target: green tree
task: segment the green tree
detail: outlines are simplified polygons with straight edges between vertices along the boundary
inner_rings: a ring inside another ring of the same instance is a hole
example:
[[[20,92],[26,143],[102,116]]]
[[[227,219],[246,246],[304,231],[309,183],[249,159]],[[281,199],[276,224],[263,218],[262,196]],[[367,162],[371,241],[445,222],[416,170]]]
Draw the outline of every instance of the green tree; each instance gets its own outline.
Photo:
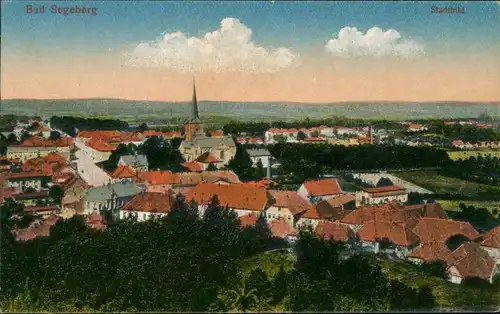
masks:
[[[314,138],[321,136],[320,135],[319,131],[315,131],[311,132],[311,137],[315,137]]]
[[[423,286],[419,288],[418,293],[417,302],[418,308],[426,309],[430,309],[435,307],[436,305],[436,301],[434,296],[432,293],[432,288],[428,286]]]
[[[207,168],[206,170],[209,171],[216,171],[218,170],[216,166],[212,163],[210,163]]]
[[[224,302],[229,304],[230,311],[246,312],[254,306],[259,302],[259,300],[256,294],[257,290],[254,288],[249,288],[246,282],[242,282],[238,288],[234,289],[229,289],[225,291],[225,295],[223,301]]]
[[[56,131],[51,131],[50,133],[49,140],[57,140],[61,138],[61,136],[60,132]]]
[[[49,192],[49,196],[53,201],[56,204],[60,205],[62,199],[64,195],[64,191],[62,189],[59,185],[54,185],[50,187]]]
[[[306,137],[306,136],[303,131],[299,131],[297,134],[297,138],[299,141],[303,141]]]

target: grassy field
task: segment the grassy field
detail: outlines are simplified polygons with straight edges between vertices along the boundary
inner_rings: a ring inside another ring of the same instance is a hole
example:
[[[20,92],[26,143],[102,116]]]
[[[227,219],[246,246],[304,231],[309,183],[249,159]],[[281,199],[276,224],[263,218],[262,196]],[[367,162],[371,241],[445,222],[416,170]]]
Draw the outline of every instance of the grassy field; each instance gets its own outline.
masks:
[[[500,150],[493,150],[485,149],[487,150],[466,151],[450,151],[448,152],[448,156],[453,160],[463,159],[467,159],[473,156],[475,157],[491,155],[493,157],[500,157]]]
[[[500,210],[500,201],[463,201],[457,200],[459,201],[451,200],[439,200],[439,202],[442,206],[444,210],[449,211],[456,211],[460,210],[459,207],[459,203],[463,203],[467,206],[472,206],[476,208],[486,208],[490,210],[490,211],[495,208],[499,210]]]
[[[500,186],[495,186],[478,183],[440,175],[436,170],[425,170],[423,171],[416,171],[398,172],[393,174],[403,179],[418,185],[437,194],[456,194],[464,196],[466,199],[469,198],[479,197],[479,195],[489,194],[494,195],[500,195]]]

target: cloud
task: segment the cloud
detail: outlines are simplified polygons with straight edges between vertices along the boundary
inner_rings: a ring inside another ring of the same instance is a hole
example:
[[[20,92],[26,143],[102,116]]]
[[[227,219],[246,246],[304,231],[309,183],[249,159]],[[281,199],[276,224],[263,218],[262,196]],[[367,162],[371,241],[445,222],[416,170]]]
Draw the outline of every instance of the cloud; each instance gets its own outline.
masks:
[[[424,53],[424,46],[417,42],[412,40],[402,40],[400,33],[393,29],[384,31],[378,27],[372,27],[364,34],[355,27],[343,27],[338,33],[338,37],[328,40],[324,47],[326,51],[336,56],[342,57],[363,56],[387,56],[410,57]]]
[[[252,30],[235,18],[224,18],[220,24],[220,28],[201,37],[187,37],[183,32],[165,33],[160,40],[138,44],[131,52],[125,54],[129,63],[135,66],[155,67],[166,68],[181,72],[202,71],[231,72],[249,72],[253,73],[276,72],[300,64],[300,57],[288,49],[283,47],[273,48],[267,48],[257,45],[251,40]]]

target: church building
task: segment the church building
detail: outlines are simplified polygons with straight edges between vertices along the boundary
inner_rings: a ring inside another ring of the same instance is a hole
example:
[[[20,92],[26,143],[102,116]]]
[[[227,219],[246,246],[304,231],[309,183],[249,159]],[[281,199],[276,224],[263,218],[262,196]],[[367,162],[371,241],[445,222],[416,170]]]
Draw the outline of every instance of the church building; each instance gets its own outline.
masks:
[[[212,137],[206,136],[203,124],[199,116],[199,115],[195,84],[193,84],[193,93],[191,113],[191,117],[186,120],[184,127],[185,139],[180,145],[179,150],[186,162],[212,163],[218,168],[219,168],[227,164],[236,154],[236,146],[232,136]]]

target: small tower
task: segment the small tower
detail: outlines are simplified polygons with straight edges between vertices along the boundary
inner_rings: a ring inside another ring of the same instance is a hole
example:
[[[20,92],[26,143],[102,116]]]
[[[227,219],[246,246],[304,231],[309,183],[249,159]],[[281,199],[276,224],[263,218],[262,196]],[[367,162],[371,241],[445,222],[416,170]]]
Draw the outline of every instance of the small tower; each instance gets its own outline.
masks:
[[[189,142],[195,137],[204,135],[203,127],[203,123],[200,118],[199,115],[195,84],[194,77],[193,80],[193,94],[191,107],[191,116],[185,123],[184,130],[185,128],[185,140]]]
[[[371,125],[369,127],[368,135],[370,143],[371,144],[373,144],[374,143],[373,138],[373,129]]]

